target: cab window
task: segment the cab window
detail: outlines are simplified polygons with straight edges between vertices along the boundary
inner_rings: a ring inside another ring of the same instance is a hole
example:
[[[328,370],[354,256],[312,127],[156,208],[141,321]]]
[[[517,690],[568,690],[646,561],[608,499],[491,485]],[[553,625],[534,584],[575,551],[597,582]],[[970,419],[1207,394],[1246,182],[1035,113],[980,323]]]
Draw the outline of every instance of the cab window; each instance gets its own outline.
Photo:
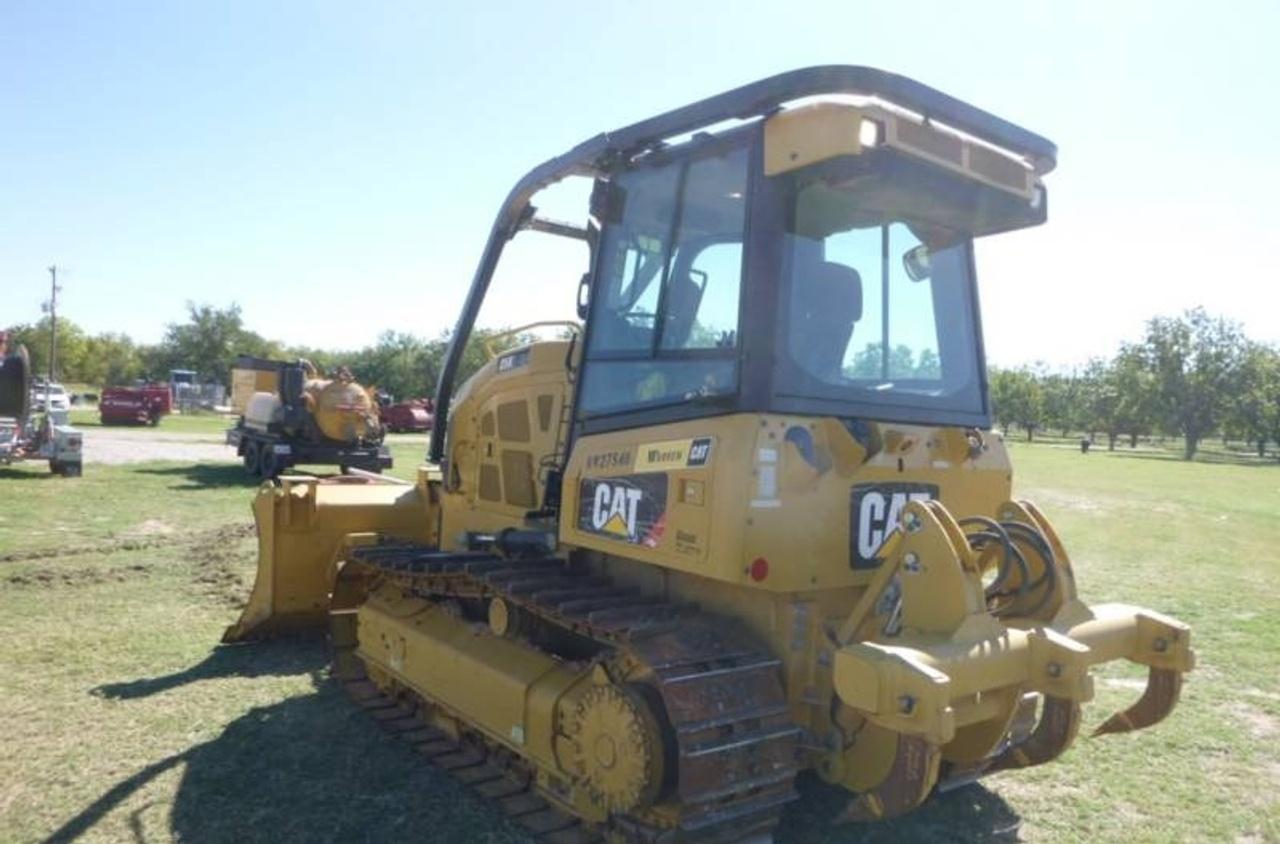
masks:
[[[599,415],[736,392],[740,297],[743,269],[747,151],[740,148],[633,170],[616,179],[625,201],[621,222],[606,227],[592,304],[592,325],[580,404],[586,414]]]

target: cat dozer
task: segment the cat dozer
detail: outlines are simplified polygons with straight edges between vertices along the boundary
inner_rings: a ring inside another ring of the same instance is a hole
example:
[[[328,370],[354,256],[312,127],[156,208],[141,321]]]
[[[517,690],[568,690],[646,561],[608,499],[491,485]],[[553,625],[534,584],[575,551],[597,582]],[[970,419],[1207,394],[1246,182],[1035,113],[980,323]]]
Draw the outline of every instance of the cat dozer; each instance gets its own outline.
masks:
[[[973,240],[1046,221],[1044,178],[1056,162],[1050,141],[911,80],[865,67],[819,67],[776,76],[591,139],[533,170],[512,189],[494,224],[439,376],[431,450],[415,481],[289,478],[261,487],[255,505],[262,550],[257,585],[228,642],[328,624],[335,652],[334,674],[374,717],[546,841],[726,841],[770,836],[804,769],[849,792],[843,820],[873,821],[909,812],[937,790],[997,771],[1051,762],[1076,739],[1095,664],[1124,659],[1149,668],[1149,685],[1135,704],[1102,723],[1099,734],[1146,728],[1167,716],[1194,661],[1188,626],[1146,608],[1083,603],[1067,548],[1035,505],[1013,498],[1009,453],[991,427],[974,266]],[[462,353],[506,242],[524,231],[578,239],[585,245],[576,324],[495,357],[464,383],[456,383]],[[568,177],[592,179],[589,205],[576,222],[543,219],[532,202],[539,190]]]

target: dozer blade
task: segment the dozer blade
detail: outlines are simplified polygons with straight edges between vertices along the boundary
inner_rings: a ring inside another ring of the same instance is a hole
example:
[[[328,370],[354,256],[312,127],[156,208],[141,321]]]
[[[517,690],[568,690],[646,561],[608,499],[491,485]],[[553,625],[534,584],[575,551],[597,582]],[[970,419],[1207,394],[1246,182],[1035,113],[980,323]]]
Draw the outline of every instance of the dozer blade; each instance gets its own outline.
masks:
[[[375,541],[380,534],[418,541],[432,541],[433,519],[429,518],[429,496],[422,485],[374,482],[363,478],[340,477],[322,479],[302,476],[281,478],[281,484],[263,483],[252,505],[259,539],[257,574],[251,596],[238,621],[227,628],[221,640],[225,643],[266,638],[286,633],[323,630],[326,626],[337,566],[346,548]]]
[[[1160,722],[1172,711],[1178,701],[1182,684],[1182,673],[1176,670],[1152,667],[1149,671],[1148,684],[1141,698],[1126,710],[1114,714],[1091,734],[1096,737],[1107,734],[1122,733],[1145,728]]]

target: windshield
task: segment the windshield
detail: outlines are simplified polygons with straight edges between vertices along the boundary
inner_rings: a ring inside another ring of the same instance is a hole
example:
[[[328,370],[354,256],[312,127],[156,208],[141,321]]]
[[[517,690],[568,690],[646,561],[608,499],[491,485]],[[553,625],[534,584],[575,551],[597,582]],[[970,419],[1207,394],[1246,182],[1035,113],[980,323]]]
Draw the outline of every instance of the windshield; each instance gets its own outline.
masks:
[[[857,186],[814,182],[796,189],[785,235],[785,266],[780,305],[786,357],[780,363],[776,389],[779,395],[860,404],[859,410],[840,414],[899,420],[934,419],[938,410],[980,415],[985,413],[979,374],[979,351],[970,258],[971,240],[964,234],[895,212],[893,198],[878,185],[862,192]]]

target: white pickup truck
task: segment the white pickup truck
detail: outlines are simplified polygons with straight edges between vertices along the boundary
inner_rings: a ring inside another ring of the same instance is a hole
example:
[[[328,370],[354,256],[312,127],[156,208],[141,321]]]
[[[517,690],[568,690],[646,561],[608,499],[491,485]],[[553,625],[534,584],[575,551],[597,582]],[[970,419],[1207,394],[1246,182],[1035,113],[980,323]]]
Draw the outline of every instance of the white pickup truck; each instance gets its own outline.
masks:
[[[31,390],[31,408],[38,413],[48,410],[57,411],[70,411],[70,397],[63,385],[55,383],[46,385],[36,385]]]

